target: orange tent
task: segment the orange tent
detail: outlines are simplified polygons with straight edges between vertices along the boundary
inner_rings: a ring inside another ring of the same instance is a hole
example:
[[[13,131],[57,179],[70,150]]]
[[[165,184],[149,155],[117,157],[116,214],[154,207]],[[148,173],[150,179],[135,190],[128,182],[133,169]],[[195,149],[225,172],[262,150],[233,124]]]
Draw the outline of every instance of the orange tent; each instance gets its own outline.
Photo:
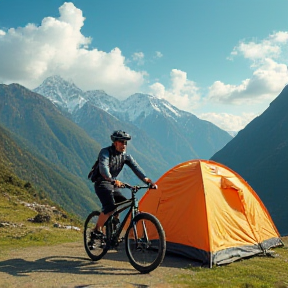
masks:
[[[139,209],[153,214],[159,219],[166,233],[167,251],[177,253],[201,261],[206,266],[226,264],[242,258],[265,252],[269,248],[283,245],[278,232],[265,206],[252,188],[239,175],[223,165],[212,161],[200,160],[192,160],[180,164],[165,173],[157,182],[158,190],[148,190],[139,203]]]

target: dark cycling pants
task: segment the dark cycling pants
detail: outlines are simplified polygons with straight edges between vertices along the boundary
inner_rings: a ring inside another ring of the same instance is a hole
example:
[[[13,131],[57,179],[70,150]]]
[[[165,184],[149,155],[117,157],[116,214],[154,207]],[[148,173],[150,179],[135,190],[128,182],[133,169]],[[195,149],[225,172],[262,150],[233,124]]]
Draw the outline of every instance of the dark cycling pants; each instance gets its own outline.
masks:
[[[95,186],[94,186],[96,194],[100,200],[102,205],[102,211],[105,215],[106,214],[116,209],[115,204],[126,200],[127,198],[122,195],[120,191],[109,182],[107,181],[103,181],[98,184],[99,183],[95,183]]]

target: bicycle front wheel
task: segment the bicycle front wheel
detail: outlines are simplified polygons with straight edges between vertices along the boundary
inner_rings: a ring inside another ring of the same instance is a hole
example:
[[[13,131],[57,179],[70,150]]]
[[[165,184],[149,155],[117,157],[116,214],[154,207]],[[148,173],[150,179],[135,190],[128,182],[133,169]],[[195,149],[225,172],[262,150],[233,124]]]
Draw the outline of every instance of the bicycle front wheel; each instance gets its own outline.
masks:
[[[133,267],[142,273],[148,273],[152,271],[158,267],[162,262],[164,258],[166,250],[166,244],[165,233],[158,219],[152,215],[147,213],[140,213],[132,220],[126,232],[125,237],[125,245],[126,251],[129,261]]]
[[[106,244],[106,240],[102,237],[98,237],[93,234],[94,229],[98,220],[100,213],[99,211],[93,211],[93,212],[89,214],[85,222],[84,227],[84,245],[87,255],[94,261],[100,260],[107,252],[108,248]]]

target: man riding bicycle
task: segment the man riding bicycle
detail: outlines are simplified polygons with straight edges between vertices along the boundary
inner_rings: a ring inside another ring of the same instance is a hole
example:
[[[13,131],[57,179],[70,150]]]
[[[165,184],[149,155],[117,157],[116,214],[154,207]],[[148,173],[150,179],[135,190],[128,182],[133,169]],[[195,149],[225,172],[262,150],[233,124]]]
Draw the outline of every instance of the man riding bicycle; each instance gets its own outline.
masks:
[[[130,154],[126,154],[127,141],[131,139],[131,135],[121,130],[117,130],[111,135],[112,145],[106,148],[102,148],[98,156],[98,166],[99,172],[94,186],[96,194],[101,202],[102,206],[102,212],[100,213],[98,221],[95,228],[94,235],[103,235],[102,229],[106,221],[115,209],[115,204],[127,200],[118,189],[123,186],[122,182],[116,179],[123,168],[124,164],[128,165],[138,178],[144,182],[153,186],[155,186],[151,179],[147,178],[143,171]]]

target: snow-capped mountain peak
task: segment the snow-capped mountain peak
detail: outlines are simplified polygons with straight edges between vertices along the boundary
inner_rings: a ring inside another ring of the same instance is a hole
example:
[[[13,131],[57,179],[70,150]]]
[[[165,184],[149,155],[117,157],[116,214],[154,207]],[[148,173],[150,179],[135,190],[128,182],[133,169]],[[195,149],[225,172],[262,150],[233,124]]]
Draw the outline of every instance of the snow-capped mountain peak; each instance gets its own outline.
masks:
[[[121,102],[117,99],[114,97],[110,96],[107,94],[102,90],[92,90],[94,91],[89,91],[85,92],[85,97],[92,105],[96,106],[101,109],[109,113],[112,111],[118,111],[120,106],[121,106]]]
[[[33,91],[44,96],[57,105],[66,109],[71,113],[77,108],[81,108],[87,101],[84,96],[84,92],[79,88],[71,81],[64,80],[60,76],[56,75],[57,76],[52,76],[45,79],[41,85],[35,89]]]
[[[167,101],[163,99],[160,99],[154,96],[146,94],[137,93],[132,95],[125,100],[124,100],[122,104],[123,108],[126,112],[129,118],[129,121],[134,122],[139,116],[146,117],[153,113],[160,113],[167,117],[171,117],[175,120],[182,115],[181,111],[172,105]]]
[[[158,105],[151,105],[151,102],[150,95],[142,94],[140,93],[136,93],[129,97],[125,100],[122,103],[123,108],[128,116],[129,121],[133,122],[136,119],[141,115],[145,116],[146,117],[151,114],[154,110],[159,111],[160,111],[157,106]]]
[[[84,92],[71,81],[64,80],[59,76],[52,76],[44,80],[42,84],[33,91],[40,94],[41,94],[57,105],[65,109],[71,114],[82,107],[87,102],[99,108],[116,117],[124,118],[132,122],[136,121],[140,117],[145,118],[154,113],[159,113],[166,117],[172,117],[176,122],[179,117],[183,116],[185,112],[178,109],[167,101],[148,94],[137,93],[132,95],[125,100],[121,101],[113,97],[108,95],[102,90],[96,90]]]

